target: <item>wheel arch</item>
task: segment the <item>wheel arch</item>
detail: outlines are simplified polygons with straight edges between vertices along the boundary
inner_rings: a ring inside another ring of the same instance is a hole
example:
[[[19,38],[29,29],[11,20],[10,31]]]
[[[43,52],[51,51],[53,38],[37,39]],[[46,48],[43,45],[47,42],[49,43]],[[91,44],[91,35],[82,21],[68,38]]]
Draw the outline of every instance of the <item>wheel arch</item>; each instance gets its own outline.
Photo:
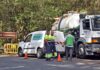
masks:
[[[39,59],[43,57],[43,49],[39,47],[37,49],[37,58],[39,58]],[[38,56],[38,51],[42,52],[41,53],[39,57]]]
[[[18,51],[23,49],[20,47],[19,46]]]
[[[37,47],[36,52],[36,54],[39,49],[40,49],[44,50],[40,47]]]
[[[80,44],[85,44],[81,41],[80,40],[77,44],[78,47]]]
[[[79,44],[84,44],[85,45],[86,40],[84,38],[80,38],[77,42],[77,46],[79,46]]]
[[[21,47],[18,48],[18,52],[17,52],[19,57],[23,57],[24,55],[23,51]],[[22,53],[19,52],[22,51]]]
[[[38,46],[37,51],[40,49],[43,49],[39,47]]]

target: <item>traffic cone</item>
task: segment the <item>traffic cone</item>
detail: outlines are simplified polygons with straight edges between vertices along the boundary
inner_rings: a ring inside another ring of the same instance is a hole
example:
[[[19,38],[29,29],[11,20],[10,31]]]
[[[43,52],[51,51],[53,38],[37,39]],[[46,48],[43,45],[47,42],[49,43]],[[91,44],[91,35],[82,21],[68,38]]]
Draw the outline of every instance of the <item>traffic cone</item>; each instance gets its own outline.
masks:
[[[24,59],[28,59],[28,54],[26,53],[25,52]]]
[[[57,61],[60,62],[62,61],[62,59],[59,53],[58,56]]]

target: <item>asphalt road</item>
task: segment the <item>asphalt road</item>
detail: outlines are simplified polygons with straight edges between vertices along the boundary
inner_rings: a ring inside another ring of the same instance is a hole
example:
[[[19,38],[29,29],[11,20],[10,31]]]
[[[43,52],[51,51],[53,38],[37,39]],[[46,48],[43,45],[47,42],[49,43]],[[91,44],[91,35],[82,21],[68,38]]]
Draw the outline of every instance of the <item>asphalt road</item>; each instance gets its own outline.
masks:
[[[100,58],[96,59],[92,58],[88,59],[80,59],[74,58],[72,62],[68,61],[67,62],[64,58],[62,62],[58,62],[55,60],[48,62],[43,59],[38,59],[31,57],[30,57],[27,59],[21,58],[23,57],[11,56],[3,56],[5,57],[0,57],[0,70],[100,70]]]

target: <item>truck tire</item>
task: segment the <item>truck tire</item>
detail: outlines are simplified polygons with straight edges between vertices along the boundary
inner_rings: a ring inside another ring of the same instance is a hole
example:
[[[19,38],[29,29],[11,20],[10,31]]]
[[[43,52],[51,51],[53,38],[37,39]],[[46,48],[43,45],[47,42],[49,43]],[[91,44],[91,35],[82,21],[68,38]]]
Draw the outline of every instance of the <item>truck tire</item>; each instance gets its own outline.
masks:
[[[19,57],[23,57],[24,56],[23,52],[21,48],[19,48],[18,51],[18,55]]]
[[[37,57],[38,59],[42,58],[43,53],[42,49],[38,49],[37,52]]]
[[[85,58],[86,57],[85,50],[85,46],[83,44],[79,44],[78,49],[78,53],[77,57],[80,58]]]

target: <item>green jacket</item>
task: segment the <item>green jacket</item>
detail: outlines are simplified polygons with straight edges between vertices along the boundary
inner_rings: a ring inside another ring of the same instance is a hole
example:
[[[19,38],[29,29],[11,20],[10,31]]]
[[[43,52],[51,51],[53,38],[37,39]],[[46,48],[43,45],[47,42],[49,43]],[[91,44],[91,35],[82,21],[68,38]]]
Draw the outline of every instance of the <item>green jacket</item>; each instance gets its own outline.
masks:
[[[65,41],[65,45],[68,47],[74,47],[74,36],[70,34],[68,34]]]

